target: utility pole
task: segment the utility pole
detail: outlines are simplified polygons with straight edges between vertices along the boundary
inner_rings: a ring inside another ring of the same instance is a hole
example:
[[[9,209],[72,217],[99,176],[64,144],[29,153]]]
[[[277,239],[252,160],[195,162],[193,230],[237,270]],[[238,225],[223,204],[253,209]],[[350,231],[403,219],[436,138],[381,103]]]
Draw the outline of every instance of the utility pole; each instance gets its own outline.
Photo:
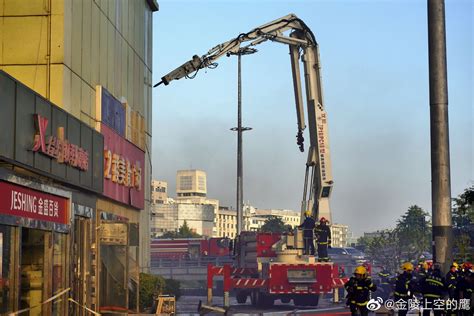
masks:
[[[453,241],[452,230],[450,173],[449,136],[448,113],[447,71],[446,50],[445,13],[445,5],[444,0],[428,0],[428,28],[429,62],[430,108],[431,161],[432,191],[432,215],[433,223],[432,230],[433,256],[434,262],[439,264],[444,274],[448,271],[452,262],[452,247]]]
[[[248,47],[244,47],[239,49],[237,53],[229,53],[229,55],[238,55],[238,119],[238,123],[237,127],[230,129],[233,131],[237,131],[238,138],[237,145],[237,191],[236,196],[237,204],[237,235],[239,235],[243,229],[243,172],[242,149],[242,132],[247,131],[253,129],[249,127],[242,127],[242,121],[241,108],[242,104],[241,83],[241,56],[255,53],[258,50]]]

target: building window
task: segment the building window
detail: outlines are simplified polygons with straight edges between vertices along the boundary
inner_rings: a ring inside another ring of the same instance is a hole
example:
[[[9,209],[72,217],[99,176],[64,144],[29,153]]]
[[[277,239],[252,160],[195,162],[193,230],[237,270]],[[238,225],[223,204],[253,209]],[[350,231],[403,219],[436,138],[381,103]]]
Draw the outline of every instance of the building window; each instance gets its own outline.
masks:
[[[180,179],[180,190],[192,190],[192,186],[193,182],[192,180],[192,176],[181,176]]]
[[[198,179],[198,190],[205,191],[206,189],[205,184],[206,180],[205,182],[205,177],[201,176],[199,176]]]

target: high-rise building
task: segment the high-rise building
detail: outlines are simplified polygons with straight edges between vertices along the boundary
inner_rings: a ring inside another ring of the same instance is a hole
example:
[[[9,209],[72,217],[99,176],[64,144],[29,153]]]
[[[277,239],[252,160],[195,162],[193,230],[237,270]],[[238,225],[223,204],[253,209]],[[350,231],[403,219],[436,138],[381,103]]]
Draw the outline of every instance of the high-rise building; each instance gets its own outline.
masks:
[[[199,170],[178,170],[176,178],[176,191],[177,199],[187,198],[194,197],[201,197],[205,198],[207,195],[207,185],[206,172]]]
[[[4,132],[0,135],[0,189],[25,194],[31,197],[29,207],[37,212],[19,212],[0,215],[1,254],[2,262],[12,262],[8,274],[2,273],[0,315],[21,309],[19,297],[25,298],[32,307],[61,291],[71,289],[57,304],[45,304],[30,311],[30,315],[63,315],[83,313],[84,309],[68,304],[68,295],[82,306],[103,314],[120,310],[138,312],[139,271],[147,272],[149,265],[150,188],[152,119],[152,14],[159,9],[156,0],[30,0],[26,1],[3,1],[0,5],[0,124]],[[17,282],[20,277],[35,283],[27,284]]]
[[[151,183],[151,203],[154,204],[164,204],[168,203],[168,186],[167,182],[163,181],[156,180],[152,180]]]

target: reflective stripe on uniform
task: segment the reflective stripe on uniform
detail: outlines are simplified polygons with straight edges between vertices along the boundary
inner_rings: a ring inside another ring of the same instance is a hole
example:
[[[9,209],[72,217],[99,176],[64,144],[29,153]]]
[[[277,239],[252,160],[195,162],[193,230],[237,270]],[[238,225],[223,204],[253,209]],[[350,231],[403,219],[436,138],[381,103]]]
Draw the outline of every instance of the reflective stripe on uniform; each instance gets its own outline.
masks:
[[[443,283],[437,280],[429,278],[427,278],[426,281],[427,282],[433,283],[443,287],[444,285]]]
[[[367,301],[360,303],[356,303],[357,305],[362,306],[367,305],[368,301]]]
[[[437,294],[423,294],[424,298],[425,297],[440,298],[441,296]]]
[[[401,297],[405,297],[409,295],[408,294],[400,293],[395,291],[394,294]]]

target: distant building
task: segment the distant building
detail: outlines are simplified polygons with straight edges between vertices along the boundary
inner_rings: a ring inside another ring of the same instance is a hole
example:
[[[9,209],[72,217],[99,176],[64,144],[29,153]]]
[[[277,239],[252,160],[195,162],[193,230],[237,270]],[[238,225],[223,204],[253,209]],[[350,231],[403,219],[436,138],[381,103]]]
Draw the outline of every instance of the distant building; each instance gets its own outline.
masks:
[[[243,215],[244,231],[258,231],[264,225],[265,221],[274,216],[281,218],[281,219],[285,225],[289,225],[294,228],[300,224],[300,216],[299,212],[290,210],[262,209],[258,209],[249,205],[244,205],[243,209],[244,213]],[[225,237],[234,238],[237,234],[237,211],[228,207],[219,207],[218,211],[215,214],[215,218],[214,237]]]
[[[384,234],[386,234],[390,231],[388,230],[378,230],[374,232],[364,232],[364,237],[369,238],[375,238],[380,237]]]
[[[330,225],[332,246],[335,247],[346,247],[351,245],[349,244],[348,243],[348,231],[349,229],[347,225],[339,224],[335,223],[337,224],[332,224]]]
[[[194,169],[192,170],[178,170],[176,178],[176,191],[177,199],[195,197],[207,197],[207,187],[206,172],[199,170]]]
[[[300,212],[298,211],[282,209],[256,209],[255,214],[255,215],[262,216],[267,216],[267,218],[271,216],[273,216],[281,218],[281,219],[285,225],[289,225],[293,228],[301,224],[300,221]]]
[[[214,219],[214,206],[207,204],[186,204],[176,203],[174,204],[158,204],[152,205],[152,216],[151,233],[152,237],[157,237],[162,236],[165,232],[176,231],[186,222],[190,229],[199,235],[211,237],[213,235]]]
[[[168,197],[167,182],[163,181],[156,180],[152,180],[151,183],[151,203],[154,204],[164,204],[168,203]]]
[[[167,183],[163,181],[153,181],[152,186],[152,192],[157,194],[151,197],[154,202],[152,206],[152,216],[151,233],[152,237],[158,237],[169,231],[177,231],[179,227],[183,225],[185,220],[190,228],[197,234],[210,237],[214,235],[214,220],[215,212],[219,207],[219,201],[215,199],[207,199],[207,183],[206,172],[199,170],[178,170],[176,178],[176,188],[177,198],[172,198],[168,197],[167,188]]]

